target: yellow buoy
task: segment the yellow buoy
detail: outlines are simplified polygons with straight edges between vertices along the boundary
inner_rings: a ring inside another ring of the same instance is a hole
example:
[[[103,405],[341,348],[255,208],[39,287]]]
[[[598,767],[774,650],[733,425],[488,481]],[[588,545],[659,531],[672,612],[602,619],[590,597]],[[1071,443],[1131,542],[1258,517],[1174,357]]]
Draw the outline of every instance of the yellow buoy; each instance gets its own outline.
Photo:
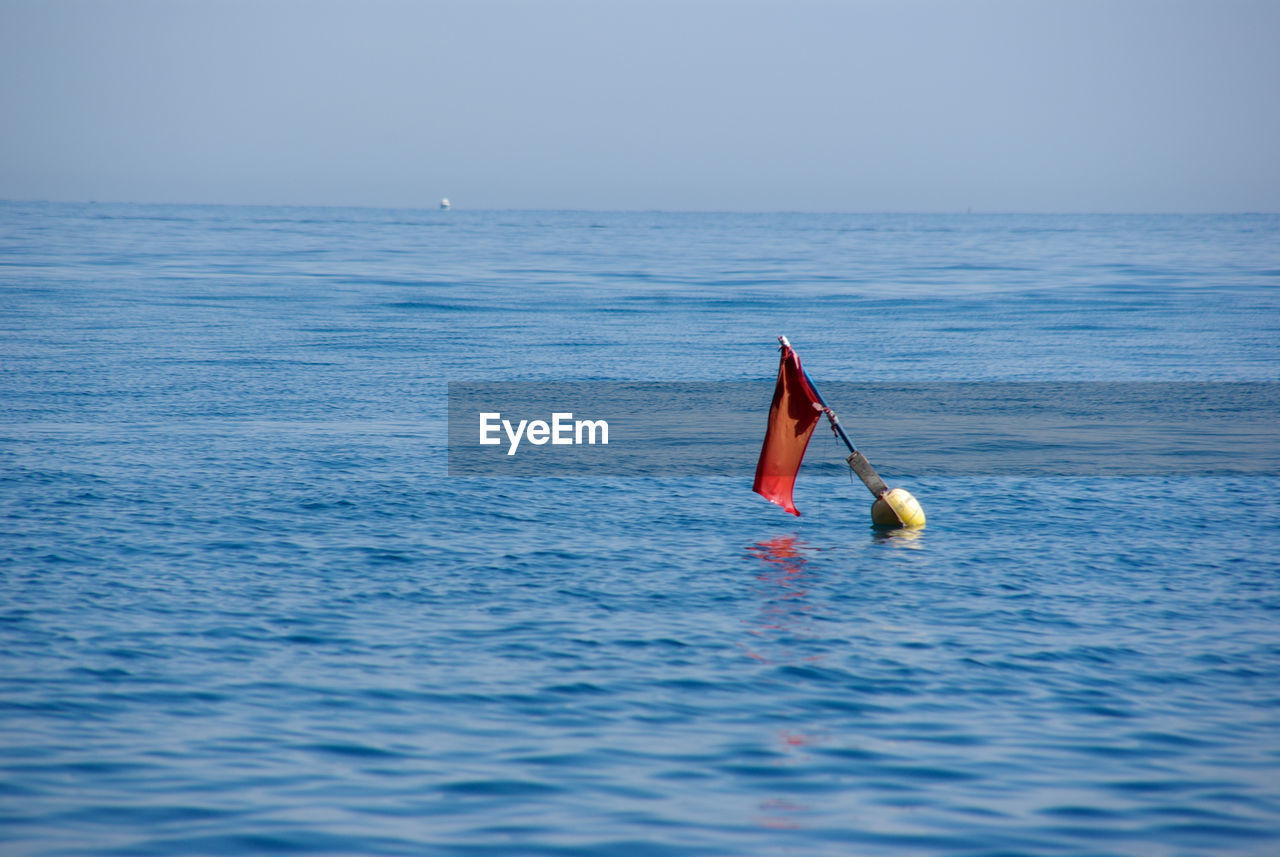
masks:
[[[872,505],[871,512],[873,525],[877,527],[897,527],[920,528],[925,526],[926,516],[920,504],[909,492],[901,488],[894,488],[877,498]]]

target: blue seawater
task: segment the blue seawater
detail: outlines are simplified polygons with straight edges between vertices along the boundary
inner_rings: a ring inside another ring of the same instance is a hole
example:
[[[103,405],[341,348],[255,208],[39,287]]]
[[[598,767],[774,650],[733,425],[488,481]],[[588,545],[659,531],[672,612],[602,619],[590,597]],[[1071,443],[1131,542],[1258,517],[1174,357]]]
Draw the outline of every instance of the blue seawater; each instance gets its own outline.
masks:
[[[898,537],[869,530],[866,491],[830,471],[801,472],[794,519],[731,479],[662,474],[612,479],[449,478],[445,465],[448,381],[753,381],[772,388],[777,333],[789,334],[816,381],[1280,381],[1280,216],[967,216],[500,212],[0,203],[0,853],[7,855],[639,855],[1266,855],[1280,853],[1280,476],[1173,472],[1160,476],[921,476],[908,484],[930,515],[925,531]],[[851,425],[876,402],[833,402]],[[838,461],[839,448],[820,437],[809,455]],[[887,477],[910,463],[876,460]]]

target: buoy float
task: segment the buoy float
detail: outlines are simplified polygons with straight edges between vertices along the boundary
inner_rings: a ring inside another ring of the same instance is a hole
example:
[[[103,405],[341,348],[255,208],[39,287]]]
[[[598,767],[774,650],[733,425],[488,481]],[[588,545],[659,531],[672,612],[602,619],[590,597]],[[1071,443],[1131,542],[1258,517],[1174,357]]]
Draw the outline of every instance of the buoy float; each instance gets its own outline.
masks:
[[[880,496],[872,503],[871,514],[873,525],[879,528],[921,528],[925,526],[926,516],[919,502],[907,490],[900,488],[893,488]]]

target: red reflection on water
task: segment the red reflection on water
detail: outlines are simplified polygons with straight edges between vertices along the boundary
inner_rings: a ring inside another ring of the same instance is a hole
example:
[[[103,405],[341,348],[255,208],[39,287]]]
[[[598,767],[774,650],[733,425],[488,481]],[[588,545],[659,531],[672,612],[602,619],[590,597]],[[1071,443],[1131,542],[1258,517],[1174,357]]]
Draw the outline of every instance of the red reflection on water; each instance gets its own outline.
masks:
[[[801,549],[806,545],[794,535],[777,537],[751,546],[747,550],[770,566],[769,570],[758,575],[759,580],[785,580],[802,576],[806,560]]]
[[[800,829],[804,826],[799,819],[790,816],[807,814],[811,808],[804,805],[795,803],[785,799],[775,798],[761,802],[758,807],[762,814],[753,819],[758,825],[767,829],[778,830],[793,830]]]
[[[755,576],[762,595],[759,614],[748,629],[758,650],[743,647],[748,657],[763,664],[793,664],[821,659],[824,655],[800,654],[788,646],[804,643],[812,611],[810,584],[812,576],[806,568],[811,550],[806,543],[792,534],[753,544],[746,550],[765,565]],[[792,830],[804,828],[815,810],[808,806],[783,797],[775,797],[761,803],[753,820],[760,827],[772,830]],[[820,740],[809,732],[785,728],[776,734],[777,745],[784,754],[774,762],[780,765],[802,764],[809,756],[809,748]]]
[[[746,550],[765,564],[765,568],[756,575],[756,579],[769,585],[768,595],[762,607],[760,616],[752,623],[749,632],[754,637],[771,640],[781,634],[798,635],[801,627],[808,619],[809,606],[805,601],[808,595],[805,551],[808,546],[794,535],[787,535],[756,543]],[[795,658],[792,652],[783,649],[771,657],[743,646],[747,657],[765,663],[817,660],[816,656]]]

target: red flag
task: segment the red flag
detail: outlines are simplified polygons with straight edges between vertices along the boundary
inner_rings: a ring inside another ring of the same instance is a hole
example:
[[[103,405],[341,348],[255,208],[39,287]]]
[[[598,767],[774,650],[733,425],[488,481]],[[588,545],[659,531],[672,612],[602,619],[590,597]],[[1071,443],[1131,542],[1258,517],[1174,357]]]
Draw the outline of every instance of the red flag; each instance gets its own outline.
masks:
[[[768,420],[768,425],[755,476],[753,490],[794,515],[800,515],[793,502],[794,483],[809,441],[820,416],[821,401],[802,370],[799,357],[784,341],[778,375]]]

